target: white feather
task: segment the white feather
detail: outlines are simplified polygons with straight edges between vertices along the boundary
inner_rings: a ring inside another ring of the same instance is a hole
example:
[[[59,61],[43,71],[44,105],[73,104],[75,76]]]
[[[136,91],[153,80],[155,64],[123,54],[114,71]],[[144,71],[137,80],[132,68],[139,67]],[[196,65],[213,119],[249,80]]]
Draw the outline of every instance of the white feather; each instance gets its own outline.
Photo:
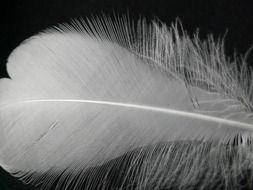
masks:
[[[107,176],[112,168],[123,163],[128,165],[123,178],[115,189],[126,188],[148,189],[180,187],[190,189],[189,185],[196,185],[199,180],[197,176],[206,174],[211,175],[199,185],[200,189],[209,186],[208,179],[214,178],[225,168],[231,172],[224,174],[225,183],[233,181],[239,172],[251,168],[252,164],[251,145],[247,143],[251,138],[253,130],[251,71],[247,72],[245,64],[238,69],[239,60],[230,63],[225,57],[222,43],[217,45],[211,38],[205,42],[201,43],[196,35],[192,41],[184,31],[181,35],[177,24],[170,28],[155,22],[149,25],[144,20],[140,21],[136,30],[132,27],[132,23],[126,19],[117,19],[113,21],[109,18],[102,18],[85,21],[76,21],[69,25],[62,25],[57,28],[48,30],[28,39],[13,51],[8,60],[7,67],[10,79],[5,78],[0,80],[0,120],[1,124],[0,145],[0,163],[3,168],[27,183],[42,184],[41,188],[48,188],[58,181],[56,188],[77,189],[84,183],[86,189],[106,189]],[[103,168],[103,166],[117,159],[112,166]],[[233,144],[239,136],[241,140],[235,148]],[[228,162],[232,155],[232,165],[219,162]],[[125,184],[129,177],[133,184]],[[178,170],[177,180],[172,179]],[[225,188],[236,187],[225,184]],[[208,166],[208,173],[204,168]],[[229,150],[223,147],[227,145]],[[217,160],[213,160],[214,154]],[[135,171],[135,167],[140,169]]]

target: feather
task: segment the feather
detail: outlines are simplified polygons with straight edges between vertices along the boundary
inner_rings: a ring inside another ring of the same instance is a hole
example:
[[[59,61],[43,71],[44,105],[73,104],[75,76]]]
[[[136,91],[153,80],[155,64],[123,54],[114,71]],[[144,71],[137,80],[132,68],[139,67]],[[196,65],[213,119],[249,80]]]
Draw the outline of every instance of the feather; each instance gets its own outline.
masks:
[[[97,17],[92,19],[74,21],[70,24],[63,24],[40,33],[28,39],[15,49],[8,58],[7,68],[10,78],[1,78],[0,83],[0,121],[1,125],[0,144],[0,165],[7,171],[24,182],[32,184],[42,189],[48,189],[52,187],[56,189],[167,189],[206,189],[210,188],[239,189],[243,171],[250,171],[252,167],[252,152],[251,141],[253,129],[252,80],[252,73],[246,65],[245,59],[235,58],[234,62],[226,58],[222,40],[217,43],[210,37],[201,43],[197,34],[191,39],[182,28],[179,20],[169,28],[164,24],[154,20],[150,25],[142,18],[136,25],[126,17],[116,18]],[[250,184],[253,177],[248,177]]]

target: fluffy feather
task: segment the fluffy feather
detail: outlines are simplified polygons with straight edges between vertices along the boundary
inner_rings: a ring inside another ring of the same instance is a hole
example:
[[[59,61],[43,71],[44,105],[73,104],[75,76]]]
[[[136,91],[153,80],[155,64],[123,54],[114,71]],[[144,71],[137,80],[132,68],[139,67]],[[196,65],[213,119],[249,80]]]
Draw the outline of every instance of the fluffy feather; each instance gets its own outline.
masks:
[[[82,186],[86,189],[167,189],[175,188],[192,189],[202,189],[222,187],[226,189],[239,189],[242,172],[252,170],[252,156],[251,139],[253,130],[252,97],[252,72],[248,70],[244,60],[229,61],[224,54],[223,42],[215,43],[212,37],[202,43],[196,34],[192,40],[177,23],[169,28],[161,23],[146,24],[145,20],[140,20],[137,27],[126,18],[114,19],[104,17],[83,21],[77,21],[47,30],[27,40],[14,50],[8,59],[7,68],[10,78],[0,79],[0,120],[1,124],[0,145],[0,163],[3,168],[26,183],[31,183],[43,189],[53,187],[57,189],[78,189]],[[246,176],[250,183],[253,178]]]

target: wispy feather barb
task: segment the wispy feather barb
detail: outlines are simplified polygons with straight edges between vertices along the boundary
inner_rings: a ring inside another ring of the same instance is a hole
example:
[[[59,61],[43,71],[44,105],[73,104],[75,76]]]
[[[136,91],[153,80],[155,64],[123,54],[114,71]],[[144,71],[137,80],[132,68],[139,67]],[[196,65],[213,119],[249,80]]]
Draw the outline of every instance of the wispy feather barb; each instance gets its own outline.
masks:
[[[215,188],[230,189],[239,189],[242,185],[244,177],[248,180],[246,186],[252,187],[252,175],[247,173],[252,170],[252,149],[251,141],[253,129],[252,80],[252,72],[247,66],[245,59],[235,58],[233,62],[225,57],[223,39],[216,43],[211,35],[206,41],[200,41],[197,34],[191,39],[183,29],[179,21],[170,27],[154,20],[150,25],[142,18],[136,25],[126,17],[116,18],[97,18],[75,21],[70,24],[63,24],[45,31],[27,40],[14,50],[8,59],[7,68],[10,79],[4,78],[0,80],[0,119],[2,132],[0,136],[0,163],[3,168],[26,183],[31,183],[42,189],[116,189],[207,189]]]

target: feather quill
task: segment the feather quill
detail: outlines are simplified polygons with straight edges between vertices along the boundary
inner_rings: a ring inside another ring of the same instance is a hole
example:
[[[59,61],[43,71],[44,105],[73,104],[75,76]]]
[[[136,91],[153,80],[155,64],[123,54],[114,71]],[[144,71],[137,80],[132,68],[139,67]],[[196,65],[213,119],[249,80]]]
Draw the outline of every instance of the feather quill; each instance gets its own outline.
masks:
[[[222,41],[215,43],[212,37],[202,43],[196,34],[191,40],[178,22],[169,28],[165,24],[154,21],[150,25],[142,18],[136,26],[126,17],[113,19],[104,17],[77,21],[49,29],[25,41],[11,53],[8,59],[7,68],[10,78],[0,79],[0,121],[1,125],[0,144],[0,165],[6,170],[26,183],[30,183],[42,189],[53,187],[57,189],[168,189],[176,188],[187,189],[207,189],[211,187],[229,189],[238,189],[241,172],[252,170],[252,154],[251,141],[253,129],[252,98],[252,73],[246,65],[245,59],[236,59],[232,62],[225,57]],[[222,178],[220,183],[216,178]],[[248,177],[250,184],[252,178]]]

